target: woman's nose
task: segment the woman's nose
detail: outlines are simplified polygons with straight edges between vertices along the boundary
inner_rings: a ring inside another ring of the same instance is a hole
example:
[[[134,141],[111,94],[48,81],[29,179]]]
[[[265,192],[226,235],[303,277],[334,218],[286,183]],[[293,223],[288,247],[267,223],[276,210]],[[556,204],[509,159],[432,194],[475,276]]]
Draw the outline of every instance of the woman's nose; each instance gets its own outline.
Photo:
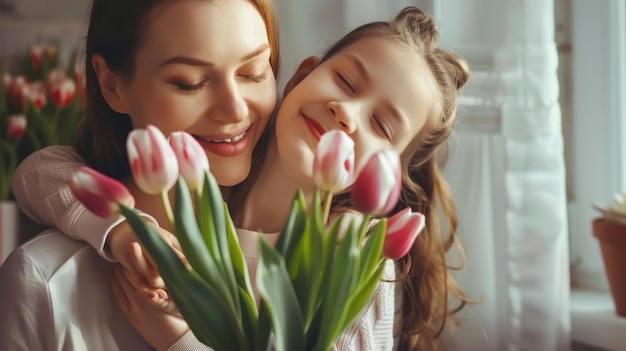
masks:
[[[334,119],[346,133],[351,134],[356,130],[356,120],[358,113],[358,109],[356,105],[349,102],[345,102],[331,101],[327,103],[327,111]]]
[[[217,88],[218,92],[214,94],[215,100],[211,109],[212,111],[212,118],[219,121],[235,123],[240,122],[248,116],[249,110],[247,103],[237,82],[229,80]]]

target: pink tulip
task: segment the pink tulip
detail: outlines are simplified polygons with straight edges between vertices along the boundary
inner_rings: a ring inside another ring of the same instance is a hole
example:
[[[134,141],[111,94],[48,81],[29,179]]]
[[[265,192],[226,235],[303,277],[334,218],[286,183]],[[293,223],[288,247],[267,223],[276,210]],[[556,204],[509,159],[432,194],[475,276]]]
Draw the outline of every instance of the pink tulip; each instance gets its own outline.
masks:
[[[28,85],[28,89],[26,94],[28,99],[32,104],[35,109],[39,110],[43,108],[47,104],[47,100],[45,88],[42,82],[34,82]]]
[[[410,208],[406,208],[388,219],[387,226],[387,231],[383,247],[383,255],[388,258],[393,259],[399,259],[405,256],[409,251],[418,235],[423,229],[425,225],[425,218],[423,214],[416,212],[412,212]]]
[[[130,165],[135,181],[141,190],[150,194],[159,194],[170,189],[177,180],[179,173],[179,166],[175,155],[161,131],[153,125],[149,125],[144,129],[135,129],[130,132],[127,139],[127,152]]]
[[[55,59],[58,51],[56,46],[52,45],[47,45],[46,44],[45,49],[46,58],[51,61]]]
[[[180,172],[190,190],[193,191],[201,187],[204,181],[205,173],[209,171],[209,162],[205,151],[198,141],[185,131],[173,132],[169,137],[169,143],[175,154],[180,168]]]
[[[351,196],[353,206],[359,211],[363,213],[375,216],[381,216],[387,213],[393,209],[397,203],[400,195],[401,185],[400,159],[398,154],[392,150],[387,149],[379,151],[372,155],[358,175],[352,187]]]
[[[49,72],[46,78],[46,87],[48,91],[51,91],[53,88],[55,86],[59,83],[63,82],[64,80],[68,78],[66,72],[63,70],[59,68],[55,68]]]
[[[66,78],[59,82],[53,84],[50,91],[50,95],[55,105],[62,108],[70,105],[74,97],[76,90],[76,84],[71,79]]]
[[[32,66],[34,69],[34,71],[38,71],[41,64],[42,58],[42,54],[44,49],[42,45],[37,45],[37,44],[31,46],[30,51]]]
[[[314,159],[313,170],[313,178],[315,183],[321,190],[334,193],[347,187],[353,180],[355,160],[354,141],[344,132],[340,130],[332,130],[323,134],[317,146]]]
[[[116,180],[94,170],[88,167],[82,166],[74,173],[73,177],[69,182],[70,187],[77,199],[88,208],[92,212],[98,216],[106,218],[120,214],[119,205],[123,205],[127,207],[134,208],[135,200],[126,187],[121,183]]]
[[[7,129],[9,137],[15,140],[19,140],[22,136],[26,128],[27,124],[27,120],[25,116],[21,114],[16,114],[14,115],[10,115],[7,120]]]

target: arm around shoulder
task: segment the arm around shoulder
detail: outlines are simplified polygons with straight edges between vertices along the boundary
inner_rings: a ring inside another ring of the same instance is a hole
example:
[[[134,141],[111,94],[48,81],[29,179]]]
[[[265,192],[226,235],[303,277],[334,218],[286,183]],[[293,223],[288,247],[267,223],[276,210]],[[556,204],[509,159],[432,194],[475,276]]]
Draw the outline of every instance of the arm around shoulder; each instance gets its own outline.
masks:
[[[75,170],[80,166],[86,165],[84,161],[71,146],[50,146],[35,152],[26,158],[18,167],[12,179],[12,188],[19,207],[27,215],[38,223],[57,228],[63,233],[73,239],[86,241],[103,256],[106,237],[111,228],[122,221],[122,217],[111,219],[102,219],[89,212],[74,196],[68,184]]]

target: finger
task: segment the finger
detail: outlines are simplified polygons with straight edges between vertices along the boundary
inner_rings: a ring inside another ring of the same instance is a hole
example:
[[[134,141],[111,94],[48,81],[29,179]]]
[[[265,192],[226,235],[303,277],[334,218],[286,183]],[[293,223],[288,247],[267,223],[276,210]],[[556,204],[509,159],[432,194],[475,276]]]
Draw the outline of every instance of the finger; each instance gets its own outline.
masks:
[[[129,247],[129,254],[134,265],[142,279],[150,288],[166,290],[166,288],[163,280],[159,273],[151,262],[149,258],[146,257],[145,252],[138,242],[132,242]]]

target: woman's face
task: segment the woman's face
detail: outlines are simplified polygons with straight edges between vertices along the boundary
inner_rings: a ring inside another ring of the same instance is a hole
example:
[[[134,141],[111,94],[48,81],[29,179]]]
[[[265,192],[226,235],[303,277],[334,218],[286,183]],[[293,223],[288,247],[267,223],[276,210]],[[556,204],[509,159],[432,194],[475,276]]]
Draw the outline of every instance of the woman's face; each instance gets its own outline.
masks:
[[[435,97],[436,87],[433,75],[424,62],[413,53],[388,40],[376,39],[363,39],[345,48],[315,68],[285,96],[278,112],[276,126],[276,138],[280,157],[304,175],[311,175],[314,152],[322,134],[331,129],[343,129],[354,140],[357,169],[371,153],[384,148],[391,148],[401,153],[426,123],[428,116],[436,115],[437,109]]]
[[[123,83],[119,94],[135,129],[151,124],[161,129],[166,136],[175,131],[184,130],[190,133],[202,144],[208,155],[211,171],[221,185],[234,185],[245,179],[249,173],[253,149],[263,131],[276,104],[276,82],[270,63],[270,48],[264,21],[253,3],[243,0],[208,1],[204,0],[187,0],[183,1],[168,1],[154,9],[149,16],[144,40],[136,52],[134,76]]]

